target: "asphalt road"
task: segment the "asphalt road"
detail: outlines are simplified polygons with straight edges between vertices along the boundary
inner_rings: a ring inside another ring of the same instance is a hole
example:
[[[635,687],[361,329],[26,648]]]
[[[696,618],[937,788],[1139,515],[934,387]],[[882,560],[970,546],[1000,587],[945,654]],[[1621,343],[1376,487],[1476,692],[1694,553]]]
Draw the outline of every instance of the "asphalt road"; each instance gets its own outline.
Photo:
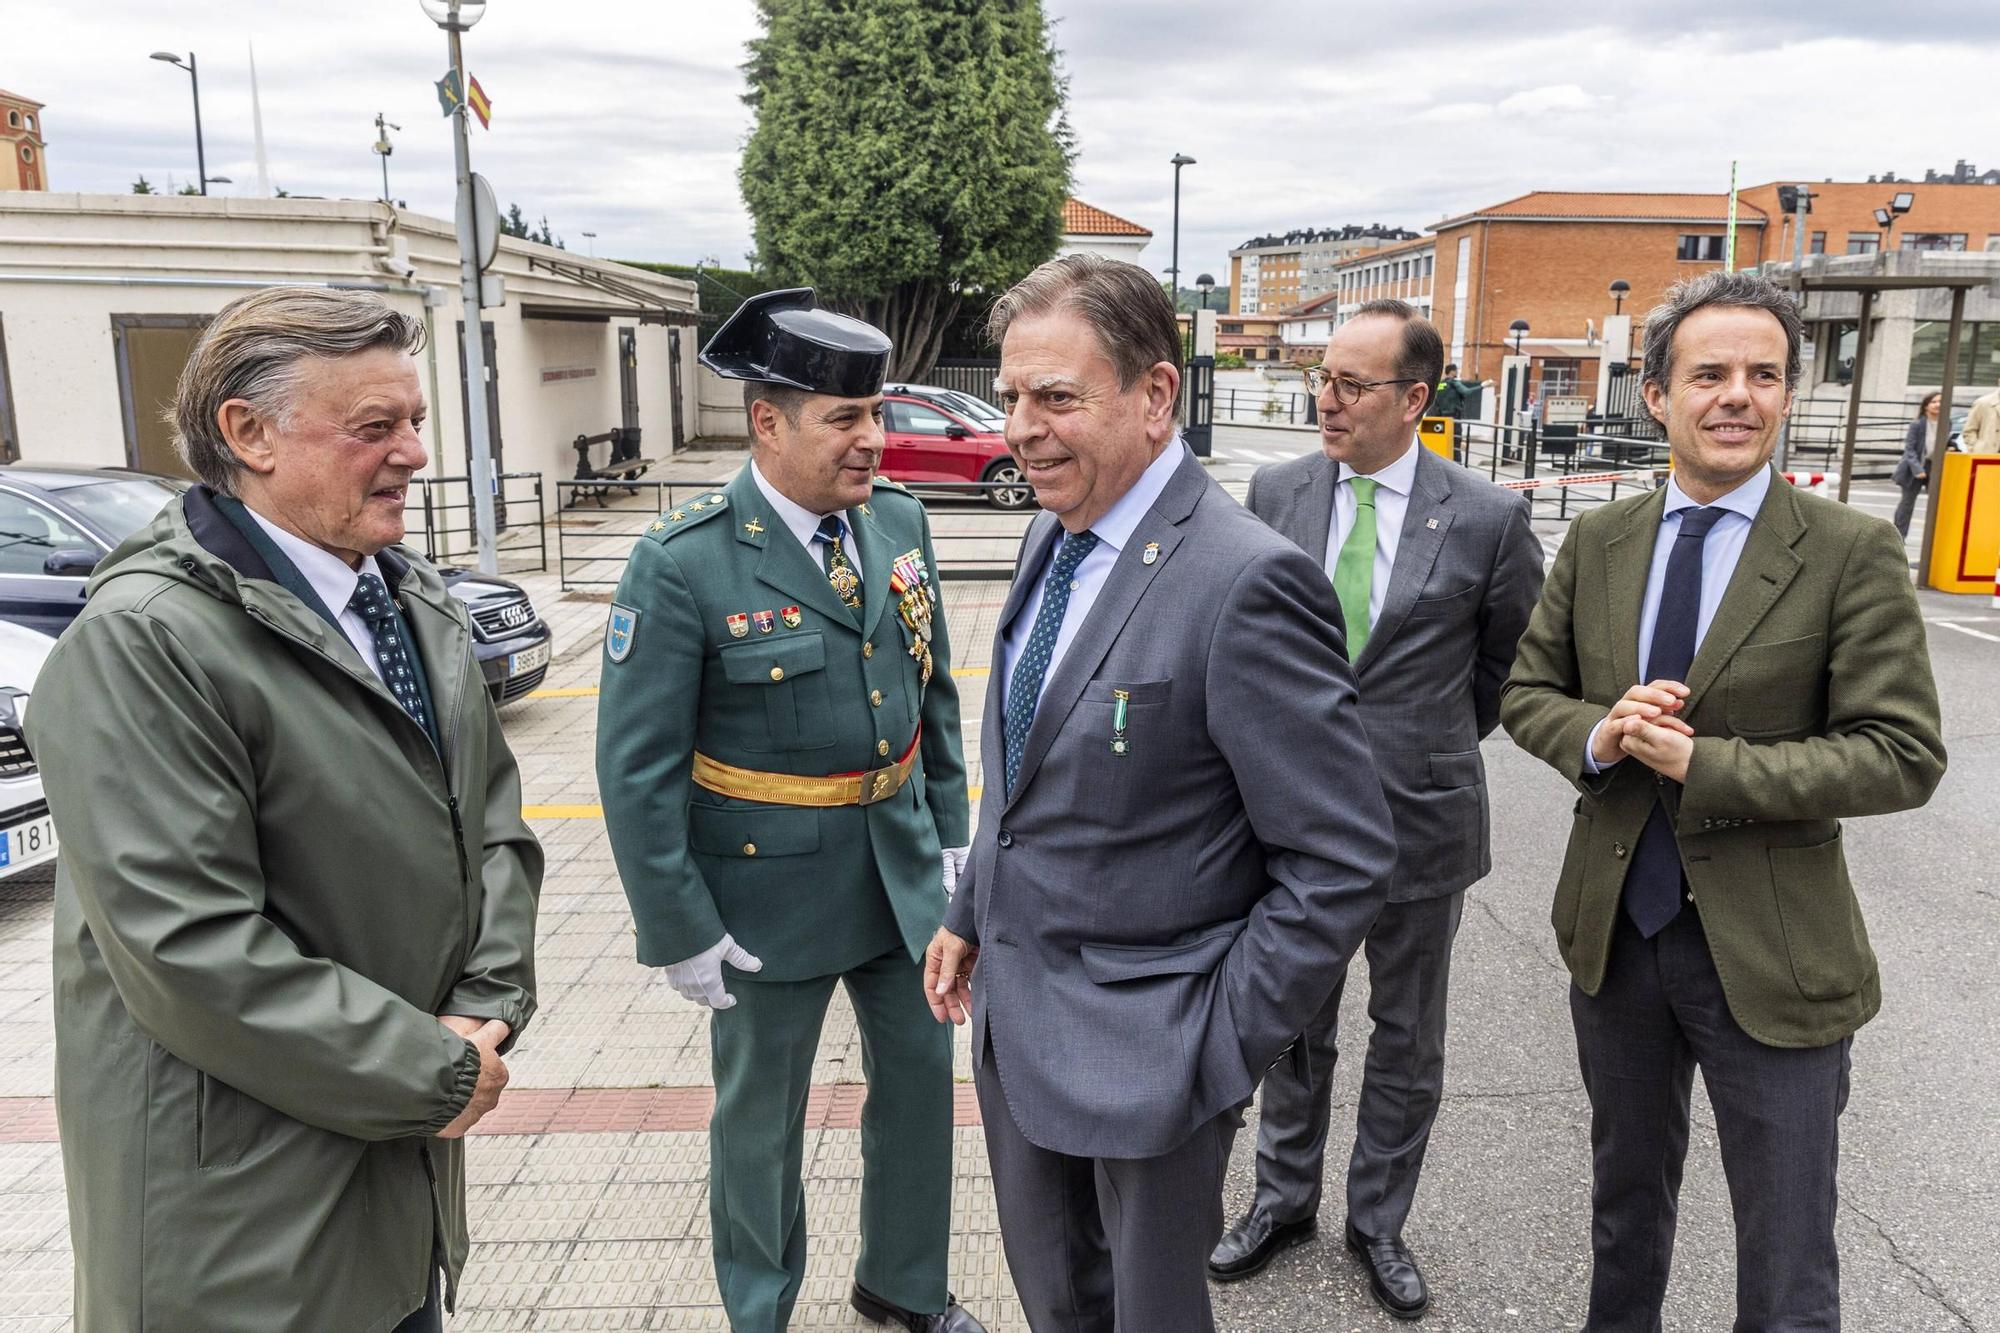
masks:
[[[1849,823],[1846,834],[1849,860],[1884,974],[1884,1008],[1854,1041],[1852,1092],[1843,1122],[1840,1239],[1845,1327],[1870,1333],[2000,1330],[2000,992],[1991,963],[2000,945],[2000,613],[1983,599],[1921,594],[1952,762],[1943,785],[1925,810]],[[1589,1269],[1589,1112],[1578,1079],[1564,973],[1547,919],[1573,797],[1566,783],[1499,733],[1485,744],[1493,812],[1494,874],[1471,891],[1455,953],[1446,1094],[1406,1237],[1429,1276],[1435,1304],[1421,1326],[1441,1330],[1570,1330],[1581,1326]],[[1340,1245],[1345,1169],[1366,1030],[1364,964],[1358,961],[1342,1019],[1351,1052],[1336,1068],[1335,1127],[1320,1239],[1283,1255],[1260,1277],[1214,1290],[1222,1330],[1367,1330],[1405,1327],[1375,1307],[1359,1266]],[[1710,1114],[1699,1085],[1665,1328],[1674,1333],[1727,1329],[1733,1319],[1734,1238]],[[1218,434],[1219,479],[1243,481],[1264,452],[1304,453],[1311,436],[1232,429]],[[1252,1181],[1255,1115],[1236,1145],[1226,1207],[1232,1217],[1247,1206]],[[1856,501],[1884,512],[1894,492],[1861,486]],[[1536,523],[1549,547],[1561,541],[1561,524]]]

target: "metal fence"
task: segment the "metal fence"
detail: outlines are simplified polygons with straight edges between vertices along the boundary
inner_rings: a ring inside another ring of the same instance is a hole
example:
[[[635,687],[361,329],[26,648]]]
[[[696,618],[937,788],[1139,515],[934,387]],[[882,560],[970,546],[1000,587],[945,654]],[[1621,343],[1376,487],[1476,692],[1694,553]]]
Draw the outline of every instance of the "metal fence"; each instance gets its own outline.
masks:
[[[434,564],[449,565],[468,560],[476,550],[471,483],[467,476],[411,479],[417,494],[415,531],[413,535],[427,559]],[[509,472],[496,478],[496,549],[503,572],[541,571],[547,569],[546,517],[541,472]]]
[[[576,508],[571,490],[597,484],[557,481],[558,517],[554,520],[558,571],[562,589],[610,589],[620,581],[634,544],[667,514],[684,513],[722,491],[728,480],[640,481],[619,484],[620,492],[605,508]],[[940,576],[961,580],[1011,580],[1018,547],[1037,508],[998,509],[986,502],[992,493],[1022,490],[1021,483],[954,482],[921,484],[911,488],[928,499],[964,502],[931,510],[932,539]]]
[[[1000,406],[993,388],[993,382],[999,370],[998,359],[951,359],[938,361],[923,382],[933,386],[966,393],[979,398],[995,406]]]

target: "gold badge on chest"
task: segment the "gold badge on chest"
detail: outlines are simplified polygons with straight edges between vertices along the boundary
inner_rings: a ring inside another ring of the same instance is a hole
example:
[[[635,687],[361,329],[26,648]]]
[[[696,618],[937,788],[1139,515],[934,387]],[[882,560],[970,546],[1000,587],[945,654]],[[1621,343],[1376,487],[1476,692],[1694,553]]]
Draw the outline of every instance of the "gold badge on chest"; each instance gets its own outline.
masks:
[[[896,557],[890,573],[890,588],[897,596],[898,615],[908,634],[908,653],[919,664],[921,684],[927,685],[933,670],[933,660],[930,647],[936,606],[921,549],[913,549]]]

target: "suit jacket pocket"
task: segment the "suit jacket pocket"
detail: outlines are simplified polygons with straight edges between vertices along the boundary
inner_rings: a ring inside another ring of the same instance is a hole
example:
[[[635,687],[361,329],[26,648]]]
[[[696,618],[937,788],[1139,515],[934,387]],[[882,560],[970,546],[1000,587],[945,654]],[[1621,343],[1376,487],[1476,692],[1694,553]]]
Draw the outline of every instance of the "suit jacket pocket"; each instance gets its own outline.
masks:
[[[1171,680],[1131,682],[1098,679],[1087,682],[1080,696],[1082,700],[1115,704],[1118,691],[1126,692],[1128,708],[1147,707],[1167,703],[1171,694],[1172,684]]]
[[[1842,999],[1861,989],[1876,968],[1862,916],[1846,868],[1841,834],[1837,831],[1831,839],[1806,847],[1771,847],[1769,855],[1777,905],[1795,980],[1804,999],[1825,1001]]]
[[[1176,974],[1205,974],[1214,971],[1246,927],[1248,921],[1239,921],[1205,932],[1189,942],[1168,946],[1084,943],[1079,948],[1084,970],[1091,981],[1103,985]]]
[[[692,803],[689,808],[689,846],[695,853],[740,859],[794,856],[817,851],[821,842],[818,809],[788,806],[752,806],[718,807]]]
[[[204,1072],[197,1071],[197,1114],[196,1118],[197,1162],[201,1168],[228,1167],[241,1162],[260,1119],[280,1114],[222,1081]]]
[[[1824,635],[1815,634],[1775,642],[1743,644],[1731,658],[1727,671],[1726,721],[1732,734],[1744,738],[1774,737],[1812,729],[1819,716],[1819,690],[1824,671]]]
[[[767,720],[767,744],[746,741],[746,749],[767,752],[784,752],[825,747],[833,744],[830,697],[824,670],[827,655],[821,633],[810,631],[754,640],[721,648],[719,658],[727,682],[761,697]]]
[[[1421,596],[1412,604],[1408,614],[1409,619],[1435,618],[1470,612],[1477,607],[1480,588],[1473,586],[1448,594],[1432,596]]]
[[[1481,751],[1475,750],[1453,753],[1431,753],[1427,758],[1432,783],[1439,788],[1460,788],[1482,785],[1484,778]]]

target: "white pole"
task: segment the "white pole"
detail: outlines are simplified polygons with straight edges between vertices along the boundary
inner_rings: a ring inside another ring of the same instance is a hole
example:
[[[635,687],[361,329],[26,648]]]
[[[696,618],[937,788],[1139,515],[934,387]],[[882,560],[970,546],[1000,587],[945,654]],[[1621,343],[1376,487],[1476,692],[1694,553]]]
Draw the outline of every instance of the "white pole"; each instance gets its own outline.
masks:
[[[497,574],[493,469],[486,389],[488,372],[484,359],[474,193],[469,158],[469,84],[464,71],[460,31],[455,25],[448,30],[451,65],[457,79],[460,101],[453,113],[458,200],[457,227],[460,252],[463,319],[462,362],[466,385],[466,426],[470,452],[469,484],[472,492],[478,571]]]

